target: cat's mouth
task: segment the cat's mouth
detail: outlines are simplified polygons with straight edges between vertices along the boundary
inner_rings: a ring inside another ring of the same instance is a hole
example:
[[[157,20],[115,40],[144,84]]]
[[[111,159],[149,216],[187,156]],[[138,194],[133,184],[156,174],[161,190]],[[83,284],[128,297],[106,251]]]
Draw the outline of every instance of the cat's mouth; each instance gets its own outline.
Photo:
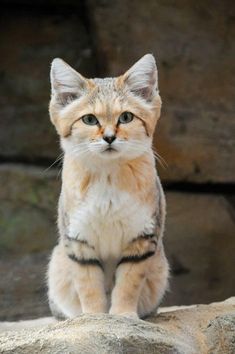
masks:
[[[116,152],[118,151],[114,148],[110,146],[103,151],[104,152],[109,153]]]

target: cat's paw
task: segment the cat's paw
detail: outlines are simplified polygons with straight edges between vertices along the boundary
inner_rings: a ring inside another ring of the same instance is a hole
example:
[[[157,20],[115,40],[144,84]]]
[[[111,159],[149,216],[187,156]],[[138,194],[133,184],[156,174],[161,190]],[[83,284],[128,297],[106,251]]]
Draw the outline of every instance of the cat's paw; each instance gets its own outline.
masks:
[[[116,315],[125,317],[133,319],[138,319],[139,317],[137,313],[135,312],[118,312],[110,311],[109,313],[113,315]]]
[[[133,319],[138,319],[139,317],[137,313],[135,312],[124,312],[119,314],[121,315],[121,316]]]

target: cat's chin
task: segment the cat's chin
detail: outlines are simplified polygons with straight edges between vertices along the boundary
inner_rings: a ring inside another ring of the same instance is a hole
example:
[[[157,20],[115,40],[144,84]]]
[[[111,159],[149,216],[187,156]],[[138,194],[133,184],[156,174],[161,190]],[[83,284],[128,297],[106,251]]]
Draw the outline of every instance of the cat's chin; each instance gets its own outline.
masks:
[[[100,161],[108,161],[106,162],[114,161],[114,162],[118,160],[120,162],[126,162],[126,161],[135,159],[143,155],[143,153],[135,154],[137,153],[124,153],[123,151],[113,150],[106,150],[102,152],[101,152],[96,155]]]
[[[108,160],[113,159],[120,158],[122,154],[121,153],[121,152],[113,148],[107,148],[107,149],[103,151],[99,154],[99,156],[104,159],[110,159]]]

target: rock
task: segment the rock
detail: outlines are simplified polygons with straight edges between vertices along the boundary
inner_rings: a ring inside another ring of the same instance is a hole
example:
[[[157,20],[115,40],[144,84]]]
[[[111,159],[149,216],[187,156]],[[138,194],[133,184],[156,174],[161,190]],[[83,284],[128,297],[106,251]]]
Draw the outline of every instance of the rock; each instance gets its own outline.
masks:
[[[58,171],[46,171],[42,168],[22,165],[18,164],[2,164],[0,167],[0,185],[4,187],[0,189],[0,249],[0,255],[9,254],[16,255],[46,251],[54,245],[57,237],[56,218],[57,200],[59,195],[60,181],[57,177]]]
[[[7,331],[14,331],[24,329],[31,329],[36,328],[40,329],[50,324],[54,323],[58,323],[58,320],[51,316],[49,317],[44,317],[36,319],[30,320],[23,320],[12,322],[14,321],[9,322],[5,321],[4,322],[0,322],[0,332]]]
[[[47,297],[46,276],[46,271],[49,258],[50,252],[41,252],[39,253],[33,253],[28,255],[14,256],[1,256],[0,261],[0,321],[8,321],[24,319],[30,319],[43,316],[48,316],[51,314],[49,308]]]
[[[1,118],[0,123],[0,136],[1,146],[0,157],[17,161],[37,161],[54,160],[60,153],[57,134],[49,119],[48,106],[50,95],[49,73],[51,61],[56,57],[61,57],[89,76],[94,74],[94,66],[93,55],[89,36],[82,17],[81,3],[73,1],[73,7],[70,1],[66,3],[60,0],[59,3],[55,1],[44,8],[46,1],[40,1],[41,4],[26,4],[22,7],[22,1],[17,1],[11,6],[8,1],[1,9],[1,23],[0,27],[1,39],[0,43],[1,59],[1,65],[0,76],[1,80],[0,93]],[[60,3],[65,5],[60,8]]]
[[[96,353],[104,354],[109,353],[119,354],[124,353],[147,354],[158,353],[164,354],[177,353],[181,354],[216,353],[232,354],[235,350],[234,332],[235,328],[235,298],[228,301],[207,305],[200,305],[188,309],[173,311],[151,316],[145,321],[125,318],[120,316],[113,316],[105,314],[95,315],[83,315],[73,320],[69,320],[48,326],[42,325],[41,329],[28,329],[4,332],[0,336],[0,349],[3,354],[14,352],[18,354],[36,353],[85,353],[89,354]],[[215,337],[219,342],[213,342]],[[221,325],[213,325],[215,323]]]
[[[57,201],[59,195],[60,181],[58,177],[58,171],[54,170],[45,171],[45,168],[41,168],[17,164],[2,164],[0,167],[0,196],[0,267],[0,308],[0,320],[9,320],[23,318],[32,318],[38,316],[46,316],[50,313],[47,301],[47,294],[45,274],[50,252],[55,244],[57,239],[56,215]]]
[[[142,0],[118,0],[113,3],[106,0],[90,0],[85,3],[73,0],[47,1],[41,0],[34,4],[27,0],[4,1],[1,10],[2,15],[0,48],[1,52],[1,72],[0,102],[1,108],[0,131],[1,150],[0,158],[6,160],[43,162],[54,159],[59,155],[58,138],[49,120],[47,108],[50,95],[49,80],[49,68],[51,60],[57,56],[62,57],[78,70],[90,77],[95,76],[118,75],[124,71],[141,56],[147,52],[152,52],[157,57],[161,93],[163,101],[163,111],[155,137],[155,147],[170,166],[165,170],[160,168],[161,178],[167,182],[186,181],[204,183],[208,182],[233,183],[235,178],[235,149],[234,101],[235,75],[234,8],[229,1],[223,1],[212,7],[208,1],[201,1],[195,4],[194,0],[173,2],[149,0],[147,6]],[[8,11],[11,5],[15,10]]]
[[[88,0],[91,23],[92,21],[101,76],[120,74],[144,54],[150,52],[156,56],[159,70],[160,91],[163,102],[162,116],[155,137],[155,147],[166,161],[169,167],[165,170],[161,169],[161,176],[165,181],[214,182],[234,182],[235,176],[235,144],[234,96],[235,84],[235,45],[234,38],[235,30],[234,21],[235,7],[228,1],[218,3],[212,8],[210,2],[200,1],[196,3],[192,0],[172,2],[161,0],[157,1],[151,0],[147,4],[140,0],[127,1],[119,0],[113,2],[102,0]]]
[[[177,192],[166,192],[167,206],[167,218],[165,236],[164,240],[166,248],[166,252],[171,266],[172,271],[170,291],[165,298],[165,305],[176,305],[198,303],[209,303],[213,301],[220,301],[234,294],[235,290],[235,273],[231,270],[235,268],[235,239],[234,235],[235,225],[235,210],[234,195],[181,193]]]
[[[207,338],[208,354],[219,354],[223,353],[230,354],[234,354],[235,346],[235,310],[231,314],[227,314],[220,316],[216,316],[216,318],[212,319],[205,330],[205,333]]]

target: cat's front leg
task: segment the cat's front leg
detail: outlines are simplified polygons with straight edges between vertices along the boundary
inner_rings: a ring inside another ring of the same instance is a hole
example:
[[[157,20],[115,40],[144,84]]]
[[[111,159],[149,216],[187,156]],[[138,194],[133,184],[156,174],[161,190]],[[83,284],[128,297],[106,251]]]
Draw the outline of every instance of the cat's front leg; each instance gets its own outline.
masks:
[[[76,265],[73,269],[74,269],[72,277],[73,277],[74,286],[78,294],[80,301],[83,313],[102,313],[107,312],[107,301],[104,284],[105,284],[103,267],[101,262],[97,257],[96,253],[93,246],[89,245],[87,241],[83,240],[72,239],[67,237],[65,244],[67,255],[71,262]]]
[[[155,254],[157,246],[157,240],[155,235],[146,235],[140,236],[129,244],[124,251],[122,257],[117,266],[115,277],[115,285],[112,293],[110,314],[120,314],[132,317],[138,317],[137,311],[138,307],[138,302],[142,287],[144,284],[148,270],[148,265],[152,258]]]

